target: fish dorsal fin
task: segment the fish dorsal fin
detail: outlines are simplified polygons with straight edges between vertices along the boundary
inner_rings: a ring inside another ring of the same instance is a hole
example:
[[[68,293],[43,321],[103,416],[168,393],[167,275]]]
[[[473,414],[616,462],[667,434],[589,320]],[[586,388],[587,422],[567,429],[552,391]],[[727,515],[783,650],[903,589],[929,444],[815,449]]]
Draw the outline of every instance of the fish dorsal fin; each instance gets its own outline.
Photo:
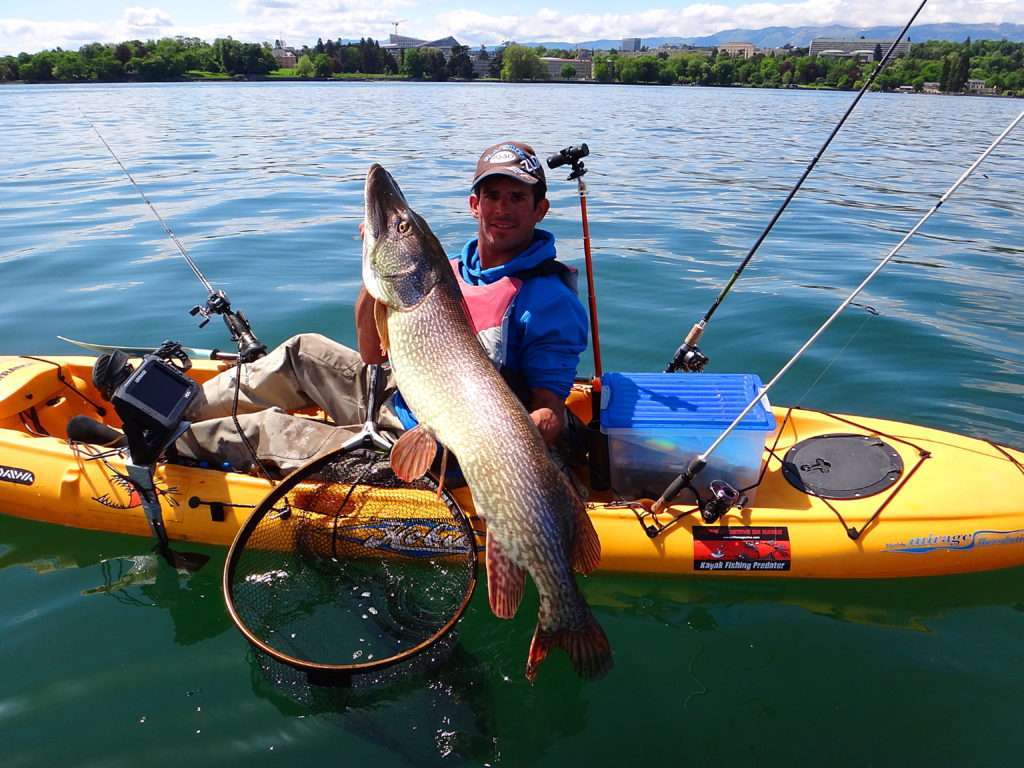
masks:
[[[375,300],[373,313],[375,323],[378,333],[381,352],[387,356],[389,349],[389,339],[387,321],[387,312],[388,308],[386,304]]]
[[[573,538],[571,560],[573,569],[580,573],[587,574],[596,569],[600,562],[601,556],[601,546],[599,537],[587,512],[585,503],[578,502],[576,509],[575,534]]]
[[[419,425],[403,433],[391,449],[390,458],[391,467],[396,476],[404,482],[412,482],[422,477],[429,469],[436,455],[437,445],[434,438],[425,427]]]
[[[515,616],[525,590],[525,572],[522,568],[507,557],[494,537],[489,535],[486,540],[486,564],[489,605],[497,618],[510,619]]]

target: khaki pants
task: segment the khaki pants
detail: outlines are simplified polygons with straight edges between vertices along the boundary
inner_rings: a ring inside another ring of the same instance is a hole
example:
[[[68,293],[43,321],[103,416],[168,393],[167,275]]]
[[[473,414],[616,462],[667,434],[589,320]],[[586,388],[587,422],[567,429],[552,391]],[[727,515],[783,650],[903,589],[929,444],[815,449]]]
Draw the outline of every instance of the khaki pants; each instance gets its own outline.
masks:
[[[356,351],[318,334],[300,334],[291,338],[257,361],[224,371],[203,385],[201,392],[185,416],[193,425],[175,444],[179,454],[217,466],[224,462],[237,469],[247,470],[253,466],[252,455],[239,435],[231,415],[237,374],[241,371],[237,413],[239,423],[261,462],[273,472],[286,474],[311,459],[335,449],[360,430],[367,417],[368,367]],[[380,431],[396,435],[402,431],[401,423],[390,406],[390,399],[395,390],[393,379],[389,374],[384,395],[385,403],[379,410],[376,421]],[[319,407],[333,420],[334,424],[290,414],[286,411]]]

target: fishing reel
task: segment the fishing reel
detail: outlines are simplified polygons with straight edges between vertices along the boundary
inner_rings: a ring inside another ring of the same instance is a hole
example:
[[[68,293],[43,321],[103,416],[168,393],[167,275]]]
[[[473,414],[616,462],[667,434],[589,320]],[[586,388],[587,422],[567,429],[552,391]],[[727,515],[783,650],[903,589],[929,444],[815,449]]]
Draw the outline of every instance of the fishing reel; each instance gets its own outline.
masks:
[[[202,329],[208,323],[213,315],[217,314],[222,316],[232,339],[238,345],[239,353],[238,358],[241,363],[251,362],[266,354],[266,346],[256,338],[248,321],[241,312],[232,310],[230,302],[223,290],[211,291],[205,304],[195,306],[189,311],[192,316],[201,315],[203,319],[198,326]]]
[[[567,164],[571,164],[573,170],[566,180],[574,180],[582,177],[587,171],[581,159],[589,155],[589,147],[585,142],[577,146],[570,146],[562,149],[547,158],[547,164],[549,168],[553,170]]]
[[[703,522],[710,525],[716,522],[732,508],[737,507],[741,508],[747,504],[747,497],[723,480],[714,480],[709,484],[709,489],[712,495],[710,499],[700,499],[699,506]]]
[[[701,373],[709,361],[708,357],[703,353],[697,345],[684,342],[677,349],[672,359],[665,369],[664,373],[673,373],[681,371]]]

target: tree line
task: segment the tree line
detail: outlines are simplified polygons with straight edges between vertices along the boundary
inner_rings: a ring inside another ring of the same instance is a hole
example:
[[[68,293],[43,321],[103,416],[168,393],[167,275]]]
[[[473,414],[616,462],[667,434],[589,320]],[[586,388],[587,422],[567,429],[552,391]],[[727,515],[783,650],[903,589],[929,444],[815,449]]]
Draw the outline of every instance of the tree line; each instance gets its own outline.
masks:
[[[73,81],[170,80],[207,73],[234,76],[258,76],[279,70],[269,44],[243,43],[227,37],[210,44],[197,38],[177,37],[146,41],[133,40],[115,44],[90,43],[73,52],[57,49],[0,57],[0,81]],[[787,49],[746,59],[687,51],[622,55],[615,51],[598,53],[593,60],[593,78],[601,82],[773,87],[799,86],[858,90],[883,54],[876,44],[872,62],[861,62],[846,58],[809,57],[806,49]],[[983,80],[986,86],[1005,94],[1024,96],[1024,43],[968,39],[962,43],[935,41],[914,44],[909,55],[892,60],[877,79],[873,88],[888,91],[907,85],[922,91],[925,83],[937,82],[939,91],[961,93],[969,79]],[[413,48],[402,51],[397,57],[370,38],[351,43],[329,40],[300,48],[295,69],[280,72],[305,77],[328,77],[342,73],[381,74],[440,81],[452,78],[471,80],[477,75],[467,46],[455,46],[447,57],[437,48]],[[540,56],[574,57],[573,51],[509,45],[493,52],[481,47],[476,55],[482,75],[509,81],[548,80],[552,77]],[[575,67],[566,63],[559,72],[565,80],[576,77]]]
[[[177,79],[192,71],[248,76],[265,74],[278,68],[268,44],[243,43],[229,38],[215,40],[213,44],[189,36],[146,41],[132,40],[114,44],[92,43],[83,46],[77,51],[68,51],[57,48],[32,54],[21,53],[16,56],[0,57],[0,81],[26,80],[39,82],[58,81],[152,81]]]
[[[713,85],[739,85],[761,87],[814,86],[841,89],[859,89],[884,54],[876,44],[873,61],[861,62],[847,58],[807,56],[807,49],[792,49],[787,53],[758,54],[749,59],[734,58],[726,55],[705,55],[694,52],[668,53],[664,52],[625,56],[612,52],[595,56],[593,78],[602,82]],[[968,39],[962,43],[935,41],[913,44],[909,55],[891,60],[875,81],[874,90],[891,91],[907,85],[921,92],[925,83],[934,82],[943,93],[961,93],[970,79],[983,80],[986,86],[1007,94],[1024,96],[1024,43],[986,40],[972,42]]]

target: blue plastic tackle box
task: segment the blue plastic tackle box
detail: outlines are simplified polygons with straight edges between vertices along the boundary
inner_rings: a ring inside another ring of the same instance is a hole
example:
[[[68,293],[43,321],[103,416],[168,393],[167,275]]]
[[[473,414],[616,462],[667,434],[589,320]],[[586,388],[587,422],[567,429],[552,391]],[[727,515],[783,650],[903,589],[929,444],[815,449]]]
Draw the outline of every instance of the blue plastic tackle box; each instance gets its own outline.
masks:
[[[608,436],[612,488],[621,496],[633,498],[658,498],[674,478],[685,470],[692,459],[704,452],[761,391],[763,382],[755,374],[726,374],[616,373],[602,375],[601,410],[601,431]],[[775,430],[775,418],[764,396],[709,458],[708,464],[694,481],[703,490],[713,480],[724,480],[738,490],[756,484],[761,468],[766,439]],[[746,492],[752,504],[756,488]]]

